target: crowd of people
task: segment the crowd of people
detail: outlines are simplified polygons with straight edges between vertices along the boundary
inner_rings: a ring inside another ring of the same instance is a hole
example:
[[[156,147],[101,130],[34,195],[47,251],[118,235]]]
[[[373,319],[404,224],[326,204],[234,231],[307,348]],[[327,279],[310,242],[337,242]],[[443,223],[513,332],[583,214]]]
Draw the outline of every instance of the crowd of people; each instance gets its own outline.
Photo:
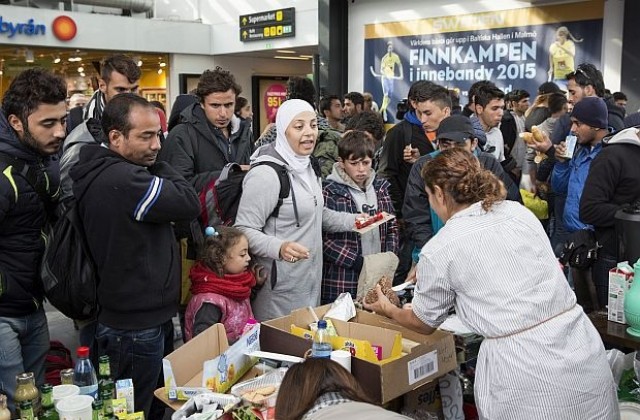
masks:
[[[237,340],[250,317],[261,322],[289,314],[292,309],[332,302],[343,292],[357,293],[359,279],[368,256],[391,252],[400,258],[393,282],[417,281],[412,309],[394,308],[382,294],[370,308],[426,335],[436,330],[454,305],[468,328],[485,337],[478,364],[476,396],[482,418],[514,418],[524,411],[552,418],[615,418],[616,406],[614,387],[600,338],[584,313],[606,305],[608,270],[617,264],[617,242],[613,230],[615,212],[640,199],[640,140],[634,114],[625,117],[623,94],[607,95],[600,70],[585,62],[567,75],[552,67],[549,74],[566,84],[567,93],[553,82],[542,83],[531,105],[529,92],[518,89],[505,93],[489,80],[478,81],[469,89],[467,106],[460,108],[458,93],[428,81],[416,81],[407,92],[407,111],[388,133],[370,93],[327,94],[318,102],[312,81],[294,76],[287,82],[287,99],[259,138],[254,140],[251,107],[231,73],[219,67],[202,73],[195,92],[177,97],[169,115],[136,94],[141,73],[132,58],[118,54],[102,60],[98,88],[85,105],[67,108],[67,89],[61,77],[40,69],[27,70],[15,78],[4,95],[0,117],[0,355],[0,391],[8,395],[11,409],[17,373],[34,371],[38,385],[44,381],[44,361],[49,342],[38,263],[46,245],[41,233],[71,198],[76,201],[100,282],[97,292],[99,310],[95,319],[78,322],[81,344],[91,347],[93,356],[109,354],[114,379],[133,378],[136,409],[155,419],[153,393],[161,376],[162,358],[173,350],[173,317],[180,312],[186,341],[217,322],[224,323],[230,343]],[[200,219],[202,195],[234,163],[244,175],[234,226],[209,226]],[[300,401],[278,399],[284,418],[299,418],[307,410],[323,411],[323,401],[349,402],[350,412],[360,412],[369,401],[348,376],[333,388],[316,387]],[[591,267],[557,268],[563,245],[587,230],[602,247]],[[363,234],[354,232],[356,217],[386,212],[397,218]],[[525,191],[547,202],[548,213],[539,220],[522,204]],[[300,373],[292,367],[290,390],[299,389]],[[539,128],[542,137],[526,143],[521,133],[534,131]]]

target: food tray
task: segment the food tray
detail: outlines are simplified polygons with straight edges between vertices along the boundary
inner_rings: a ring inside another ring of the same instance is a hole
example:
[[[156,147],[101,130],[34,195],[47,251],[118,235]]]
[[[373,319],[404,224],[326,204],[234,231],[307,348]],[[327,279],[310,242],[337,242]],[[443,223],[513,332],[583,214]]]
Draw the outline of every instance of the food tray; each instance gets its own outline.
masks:
[[[216,403],[220,406],[221,410],[229,405],[237,406],[241,401],[240,397],[232,395],[218,393],[206,392],[193,397],[192,397],[179,409],[171,416],[172,420],[178,420],[191,415],[197,412],[195,402],[195,398],[202,395],[209,396],[211,401]]]
[[[276,391],[265,400],[268,406],[275,406],[275,400],[277,396],[279,388],[288,369],[286,368],[278,368],[261,376],[235,385],[231,389],[231,394],[242,399],[242,396],[248,392],[265,387],[272,386],[276,387]]]

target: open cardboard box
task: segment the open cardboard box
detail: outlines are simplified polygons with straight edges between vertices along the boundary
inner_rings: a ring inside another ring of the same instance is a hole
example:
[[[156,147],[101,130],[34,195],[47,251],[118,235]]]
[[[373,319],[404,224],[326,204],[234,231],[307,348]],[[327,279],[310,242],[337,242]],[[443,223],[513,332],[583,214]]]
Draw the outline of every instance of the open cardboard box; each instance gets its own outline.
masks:
[[[425,335],[414,332],[399,325],[388,318],[357,309],[356,317],[350,321],[351,327],[357,329],[359,323],[364,330],[369,326],[400,332],[403,338],[419,343],[411,348],[409,353],[397,358],[375,363],[352,357],[352,373],[369,396],[378,402],[384,404],[395,398],[415,389],[452,370],[457,366],[454,338],[450,333],[438,330],[431,335]],[[286,316],[268,321],[262,322],[260,339],[262,350],[302,357],[311,346],[311,341],[294,335],[290,333],[292,324],[305,329],[315,320],[308,309],[299,309]],[[318,317],[323,317],[331,305],[327,305],[313,309]]]
[[[225,366],[225,372],[220,372],[226,377],[224,387],[215,390],[215,392],[223,392],[227,390],[245,374],[255,363],[257,359],[244,355],[260,349],[259,344],[260,325],[256,325],[250,332],[244,335],[233,345],[229,346],[223,324],[215,324],[186,343],[163,359],[163,368],[166,399],[170,401],[180,400],[185,401],[197,394],[209,390],[203,383],[203,369],[205,362],[218,359],[224,362],[219,364],[215,362],[216,366]],[[233,367],[234,373],[230,374],[231,362],[235,363]]]

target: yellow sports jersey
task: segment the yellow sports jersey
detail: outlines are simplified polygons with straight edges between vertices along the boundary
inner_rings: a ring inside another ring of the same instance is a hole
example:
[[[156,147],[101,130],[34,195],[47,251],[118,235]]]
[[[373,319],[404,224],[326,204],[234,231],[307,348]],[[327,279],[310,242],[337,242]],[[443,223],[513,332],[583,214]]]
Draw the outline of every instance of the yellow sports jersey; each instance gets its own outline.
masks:
[[[553,66],[553,78],[559,80],[564,80],[569,73],[575,70],[574,65],[575,45],[571,40],[567,40],[561,47],[558,43],[553,43],[550,47],[549,51]]]
[[[399,56],[395,53],[391,52],[384,55],[381,60],[381,72],[383,76],[388,77],[395,77],[395,65],[401,65]]]

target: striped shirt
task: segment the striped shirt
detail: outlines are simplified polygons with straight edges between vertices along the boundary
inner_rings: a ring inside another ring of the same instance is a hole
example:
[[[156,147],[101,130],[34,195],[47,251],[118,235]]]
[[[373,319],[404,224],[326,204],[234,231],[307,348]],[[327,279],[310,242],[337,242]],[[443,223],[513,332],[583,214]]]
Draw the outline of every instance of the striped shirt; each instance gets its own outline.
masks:
[[[429,326],[436,327],[443,322],[452,305],[466,326],[476,333],[495,340],[485,340],[481,347],[477,366],[475,390],[480,417],[491,419],[619,419],[614,383],[599,335],[576,301],[575,295],[568,285],[559,267],[543,228],[531,212],[518,203],[505,201],[495,205],[486,213],[478,202],[455,214],[436,235],[423,247],[418,265],[418,280],[412,307],[416,316]]]

